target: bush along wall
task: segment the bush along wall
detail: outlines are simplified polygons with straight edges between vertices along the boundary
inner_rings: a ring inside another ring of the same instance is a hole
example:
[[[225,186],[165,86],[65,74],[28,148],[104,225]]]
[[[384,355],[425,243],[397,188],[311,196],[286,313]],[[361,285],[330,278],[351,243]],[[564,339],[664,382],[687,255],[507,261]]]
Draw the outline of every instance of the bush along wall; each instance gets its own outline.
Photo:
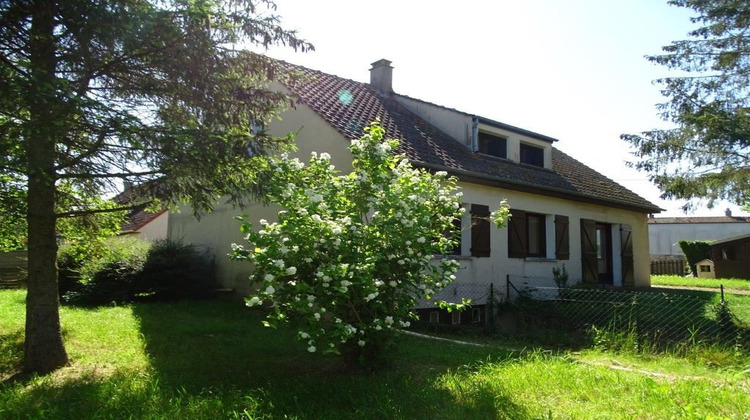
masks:
[[[697,269],[696,264],[705,259],[710,259],[710,241],[686,240],[678,241],[678,243],[682,251],[685,256],[691,271],[694,277],[697,276]]]
[[[83,260],[75,260],[63,250],[58,257],[58,264],[60,268],[60,290],[63,302],[83,306],[94,306],[124,303],[139,300],[174,300],[209,296],[214,288],[211,260],[192,245],[185,245],[175,241],[163,241],[152,243],[135,238],[119,237],[106,240],[103,253]]]
[[[157,242],[151,247],[142,270],[136,275],[134,287],[141,296],[147,296],[157,300],[171,300],[203,298],[209,296],[216,287],[213,275],[212,262],[208,256],[193,245],[187,244],[172,240],[165,240]]]

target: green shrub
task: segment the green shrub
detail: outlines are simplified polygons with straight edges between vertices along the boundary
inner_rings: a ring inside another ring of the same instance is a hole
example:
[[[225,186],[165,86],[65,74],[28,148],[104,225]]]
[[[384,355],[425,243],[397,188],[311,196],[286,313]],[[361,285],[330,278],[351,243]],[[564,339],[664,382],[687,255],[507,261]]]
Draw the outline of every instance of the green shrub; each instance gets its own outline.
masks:
[[[141,296],[150,296],[158,300],[177,300],[187,298],[201,298],[208,297],[216,287],[212,271],[212,262],[206,254],[199,251],[194,245],[186,244],[172,240],[163,240],[155,243],[149,252],[142,270],[135,279],[134,288]]]
[[[76,250],[70,246],[65,244],[59,248],[57,257],[58,275],[58,286],[59,294],[61,298],[69,292],[78,291],[81,286],[80,272],[83,262],[78,258]]]
[[[710,241],[702,241],[680,240],[678,243],[682,251],[686,258],[694,277],[697,276],[697,269],[696,264],[705,259],[710,259]]]
[[[115,237],[105,240],[103,250],[100,256],[83,260],[78,269],[72,268],[69,273],[78,273],[78,280],[66,286],[67,290],[63,296],[64,302],[88,306],[102,305],[112,303],[120,303],[132,300],[133,296],[137,293],[133,286],[137,275],[141,272],[151,246],[149,242],[133,237]]]
[[[201,298],[209,296],[216,286],[213,278],[211,260],[194,246],[168,240],[152,243],[133,237],[121,237],[107,239],[99,254],[81,258],[74,249],[62,246],[58,258],[60,292],[64,302],[79,305],[90,306],[129,302],[137,299],[176,300],[188,298]]]

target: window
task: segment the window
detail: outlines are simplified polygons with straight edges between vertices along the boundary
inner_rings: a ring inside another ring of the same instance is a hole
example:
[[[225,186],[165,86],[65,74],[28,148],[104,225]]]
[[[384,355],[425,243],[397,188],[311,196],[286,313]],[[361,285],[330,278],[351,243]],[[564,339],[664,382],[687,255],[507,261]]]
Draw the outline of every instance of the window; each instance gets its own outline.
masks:
[[[489,207],[484,205],[471,204],[471,219],[472,223],[471,228],[471,255],[474,257],[490,257],[490,223],[489,219],[490,215]]]
[[[547,215],[544,214],[532,213],[520,210],[511,210],[511,218],[508,227],[508,258],[523,258],[530,257],[547,258]],[[561,222],[555,227],[556,243],[559,250],[556,254],[561,257],[569,257],[568,248],[567,225]],[[560,217],[567,221],[567,217],[561,216]]]
[[[528,242],[527,256],[534,257],[546,257],[546,229],[545,215],[527,213],[527,234]]]
[[[432,323],[439,323],[439,312],[437,311],[431,311],[429,315],[429,322]]]
[[[507,139],[503,137],[498,136],[483,132],[478,132],[478,152],[502,158],[507,158]]]
[[[462,255],[462,227],[461,218],[460,217],[453,219],[453,227],[445,232],[444,235],[447,238],[451,238],[457,241],[451,251],[449,255],[454,255],[458,256]]]
[[[734,247],[727,247],[721,249],[722,257],[723,260],[728,260],[733,261],[731,260],[736,260],[736,251]]]
[[[522,143],[520,145],[520,162],[523,163],[540,167],[544,167],[544,149],[526,144]]]
[[[456,310],[451,312],[452,316],[452,324],[456,325],[461,323],[461,312]]]
[[[709,265],[701,265],[699,266],[700,272],[711,272],[711,266]]]

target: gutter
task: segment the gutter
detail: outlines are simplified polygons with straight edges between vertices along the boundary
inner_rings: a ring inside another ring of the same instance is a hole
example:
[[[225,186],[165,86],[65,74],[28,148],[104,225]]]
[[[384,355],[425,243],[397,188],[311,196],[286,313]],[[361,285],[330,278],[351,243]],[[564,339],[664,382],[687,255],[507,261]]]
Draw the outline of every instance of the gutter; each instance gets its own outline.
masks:
[[[479,117],[476,116],[472,116],[472,120],[471,143],[471,150],[476,153],[479,149],[478,142],[478,135]]]

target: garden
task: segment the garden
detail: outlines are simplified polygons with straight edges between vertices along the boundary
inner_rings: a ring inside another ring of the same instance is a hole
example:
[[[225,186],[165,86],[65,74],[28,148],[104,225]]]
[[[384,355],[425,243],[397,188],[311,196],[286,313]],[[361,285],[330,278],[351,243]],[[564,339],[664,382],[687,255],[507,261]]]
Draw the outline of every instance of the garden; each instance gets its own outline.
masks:
[[[287,418],[310,419],[368,418],[525,419],[552,418],[747,418],[750,414],[750,361],[744,348],[729,353],[699,346],[687,354],[640,354],[626,350],[612,351],[591,347],[580,351],[551,350],[497,337],[476,337],[474,330],[460,334],[460,340],[484,343],[478,346],[400,335],[389,353],[387,365],[376,371],[353,369],[338,356],[310,353],[296,342],[296,331],[281,325],[276,330],[262,326],[265,310],[226,300],[185,300],[178,302],[144,302],[93,307],[63,306],[61,314],[71,364],[45,376],[25,376],[19,373],[23,348],[24,290],[0,291],[0,418]]]

